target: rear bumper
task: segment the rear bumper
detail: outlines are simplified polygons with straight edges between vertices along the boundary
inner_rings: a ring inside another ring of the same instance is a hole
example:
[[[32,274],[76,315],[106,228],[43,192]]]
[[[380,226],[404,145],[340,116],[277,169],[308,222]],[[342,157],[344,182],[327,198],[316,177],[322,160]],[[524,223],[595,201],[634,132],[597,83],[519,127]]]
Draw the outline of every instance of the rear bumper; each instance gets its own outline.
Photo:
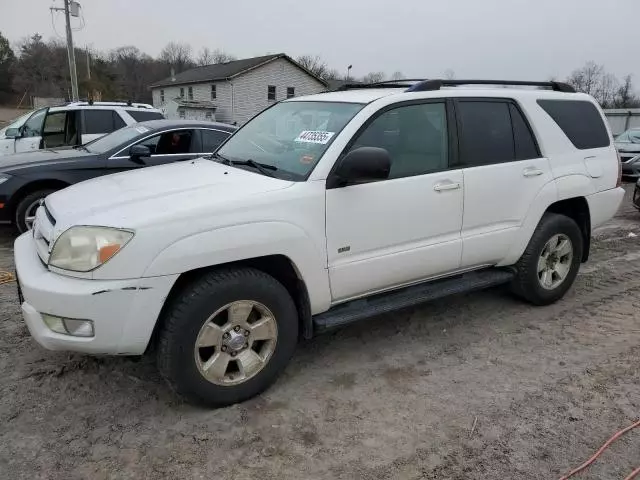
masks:
[[[145,350],[165,299],[178,275],[125,280],[93,280],[72,278],[50,272],[37,255],[32,234],[28,232],[19,237],[15,243],[14,251],[17,276],[24,300],[21,307],[24,319],[32,336],[42,346],[51,350],[64,350],[98,354],[142,354]],[[42,313],[71,319],[90,320],[94,323],[94,336],[89,338],[78,337],[54,332],[44,324]]]
[[[586,197],[591,217],[591,225],[592,229],[599,226],[613,217],[617,212],[621,204],[625,194],[625,190],[621,187],[617,187],[590,195]]]

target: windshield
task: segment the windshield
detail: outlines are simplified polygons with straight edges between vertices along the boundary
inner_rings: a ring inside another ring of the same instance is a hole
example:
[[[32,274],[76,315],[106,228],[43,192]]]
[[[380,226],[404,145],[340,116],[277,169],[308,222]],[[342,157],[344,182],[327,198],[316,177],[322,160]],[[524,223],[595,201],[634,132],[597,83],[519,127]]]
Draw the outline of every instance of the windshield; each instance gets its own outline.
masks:
[[[149,128],[141,125],[135,125],[123,128],[101,137],[86,144],[84,146],[89,152],[96,153],[104,153],[120,146],[124,148],[126,143],[140,135],[151,131]]]
[[[298,181],[306,179],[321,157],[338,134],[363,106],[359,104],[335,102],[291,101],[280,103],[266,110],[254,118],[227,141],[217,152],[222,157],[231,161],[245,161],[249,160],[278,168],[273,173],[275,177]]]

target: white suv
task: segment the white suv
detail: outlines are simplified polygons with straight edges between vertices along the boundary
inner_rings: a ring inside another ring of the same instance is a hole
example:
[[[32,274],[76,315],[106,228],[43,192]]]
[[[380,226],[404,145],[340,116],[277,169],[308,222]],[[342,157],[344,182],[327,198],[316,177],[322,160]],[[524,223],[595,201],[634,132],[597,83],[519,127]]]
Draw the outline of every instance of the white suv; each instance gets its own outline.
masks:
[[[6,127],[0,130],[0,156],[15,153],[27,152],[45,148],[56,148],[70,146],[81,145],[128,125],[148,120],[163,119],[164,117],[160,111],[147,104],[118,102],[74,102],[65,105],[43,108],[22,116]]]
[[[15,257],[24,317],[33,337],[46,348],[99,354],[136,355],[155,344],[159,368],[174,389],[188,399],[218,407],[251,398],[272,383],[290,361],[299,338],[438,297],[508,283],[515,293],[537,306],[558,301],[572,285],[581,263],[588,259],[591,230],[614,215],[623,197],[618,156],[603,114],[593,99],[559,83],[534,83],[515,88],[494,88],[479,81],[431,81],[362,86],[275,103],[241,128],[211,158],[145,169],[87,181],[50,195],[37,212],[34,229],[15,240]]]

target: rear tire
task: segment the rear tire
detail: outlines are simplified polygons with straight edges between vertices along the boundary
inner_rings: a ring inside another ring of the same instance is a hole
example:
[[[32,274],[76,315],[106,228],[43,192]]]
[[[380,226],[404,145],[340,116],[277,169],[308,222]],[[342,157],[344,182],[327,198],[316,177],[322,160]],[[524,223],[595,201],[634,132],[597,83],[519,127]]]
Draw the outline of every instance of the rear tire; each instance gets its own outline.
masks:
[[[227,406],[256,396],[273,383],[289,362],[297,345],[298,333],[298,316],[294,302],[285,287],[272,277],[256,269],[242,268],[209,272],[186,286],[164,314],[158,341],[157,358],[158,368],[173,390],[190,402],[216,407]]]
[[[39,205],[40,200],[45,198],[50,194],[56,191],[55,189],[42,189],[28,194],[18,202],[15,212],[14,221],[15,226],[19,233],[23,233],[30,229],[31,229],[36,211]]]
[[[573,219],[563,215],[551,213],[546,213],[542,218],[521,258],[515,266],[517,271],[516,277],[512,283],[512,289],[514,293],[535,305],[547,305],[555,302],[564,296],[572,285],[577,275],[583,254],[583,238],[579,227]]]

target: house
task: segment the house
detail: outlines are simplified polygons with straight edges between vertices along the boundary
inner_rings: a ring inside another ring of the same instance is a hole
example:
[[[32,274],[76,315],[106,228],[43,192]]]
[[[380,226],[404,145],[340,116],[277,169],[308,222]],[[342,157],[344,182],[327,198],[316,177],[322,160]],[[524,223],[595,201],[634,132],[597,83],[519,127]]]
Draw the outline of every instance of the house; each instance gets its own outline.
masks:
[[[171,76],[150,86],[152,93],[154,107],[161,109],[167,118],[199,119],[242,124],[271,104],[283,99],[322,92],[327,89],[327,84],[285,54],[281,53],[194,68]]]

